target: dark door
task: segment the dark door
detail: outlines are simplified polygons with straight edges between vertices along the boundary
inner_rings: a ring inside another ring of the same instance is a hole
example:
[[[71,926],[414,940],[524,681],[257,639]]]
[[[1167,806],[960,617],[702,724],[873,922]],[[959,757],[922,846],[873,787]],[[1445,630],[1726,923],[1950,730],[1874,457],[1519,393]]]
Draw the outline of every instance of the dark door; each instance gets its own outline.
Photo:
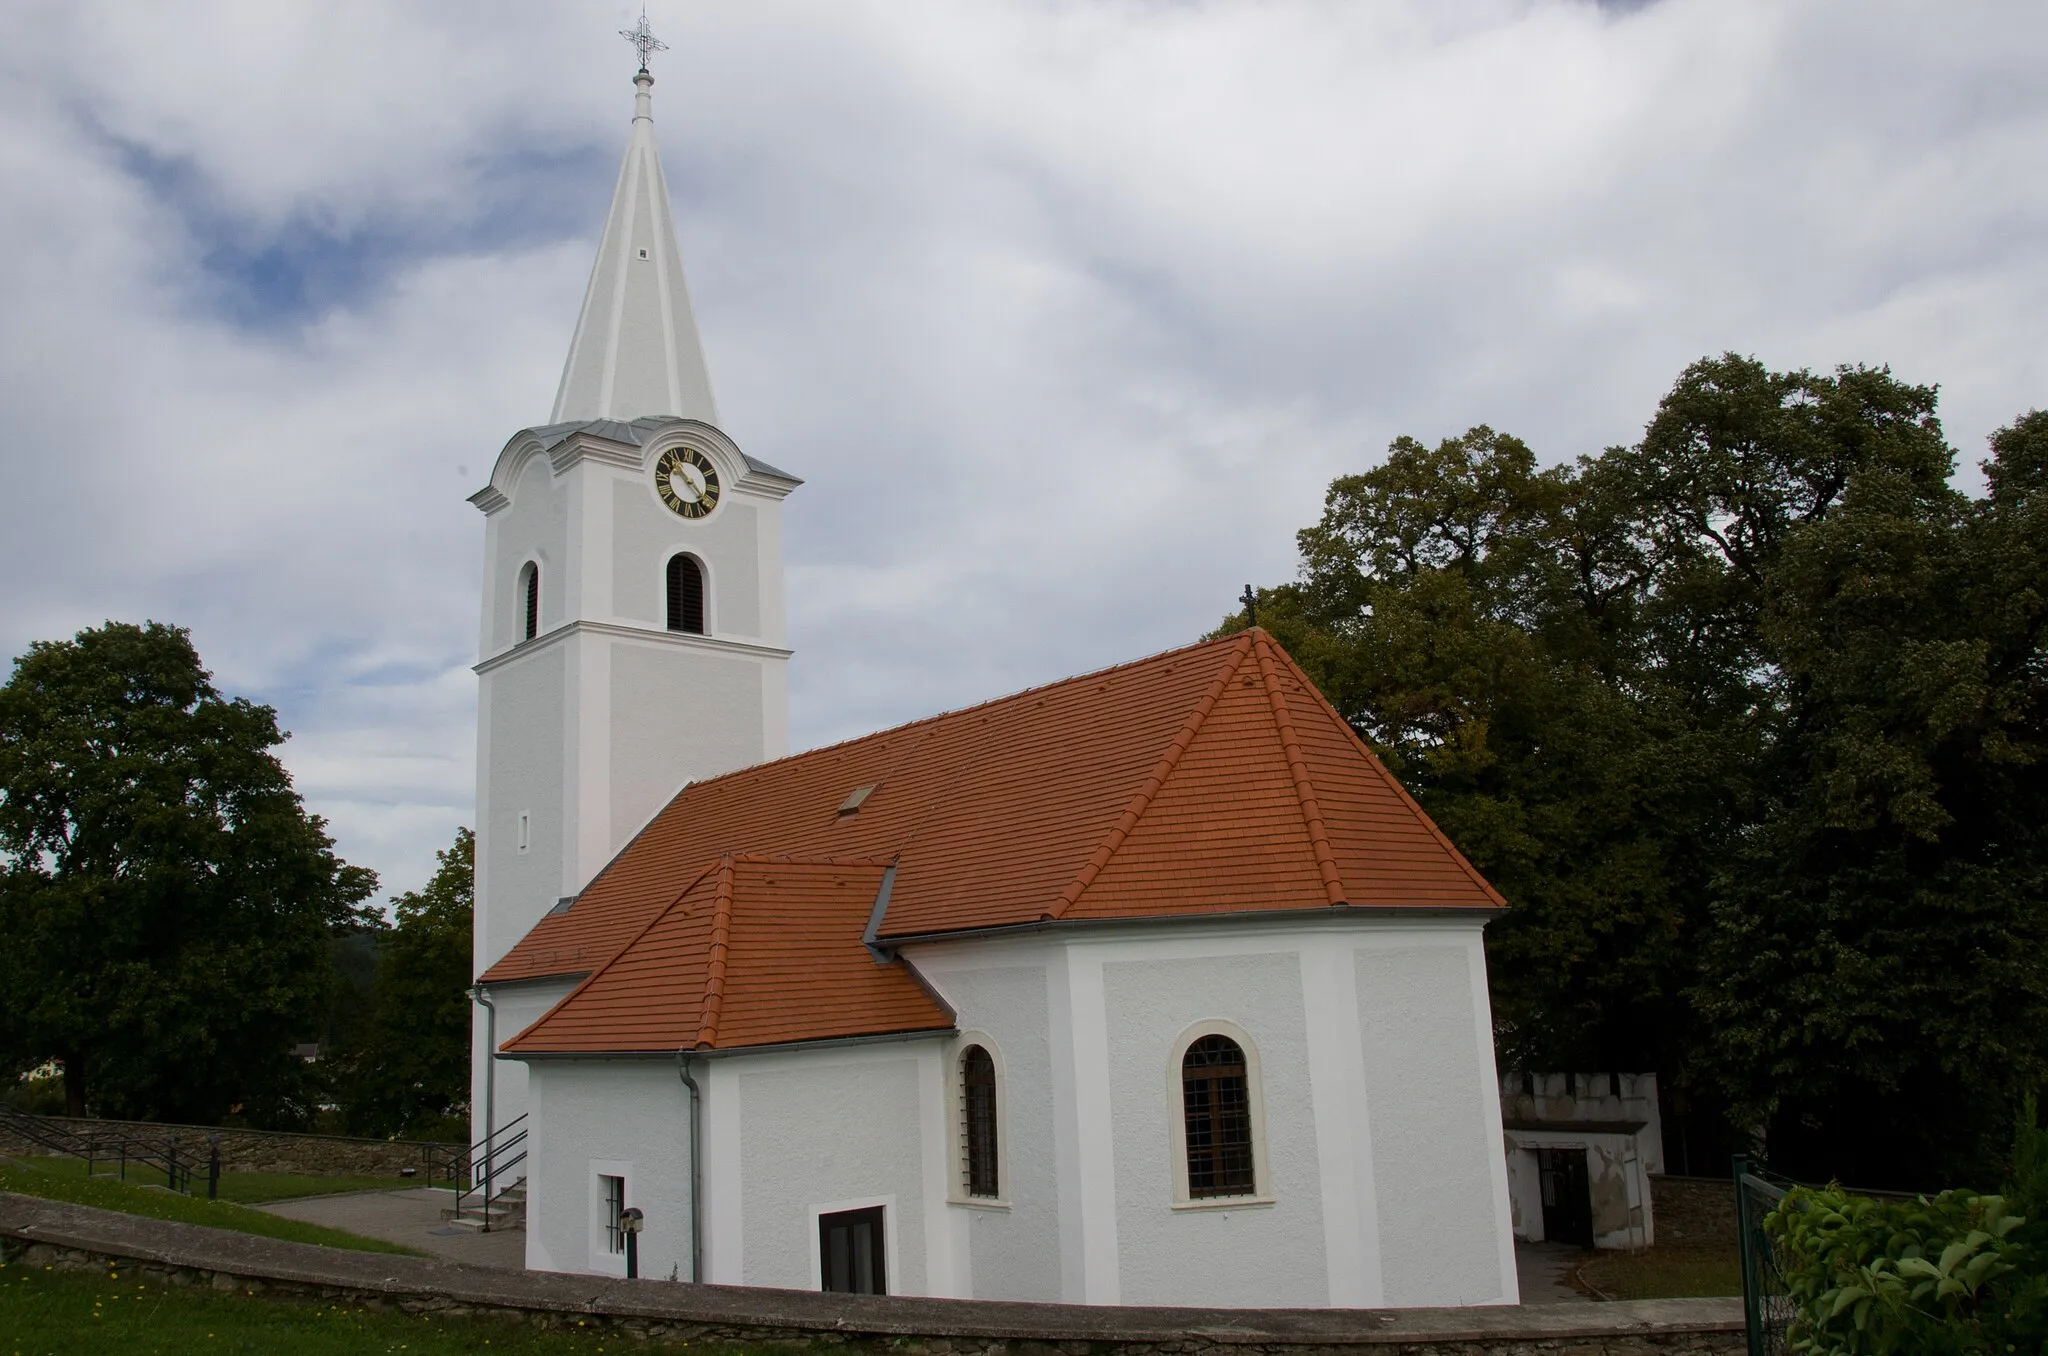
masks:
[[[820,1215],[819,1219],[822,1288],[829,1292],[887,1294],[884,1255],[884,1207],[875,1207]]]
[[[1538,1148],[1537,1154],[1542,1203],[1544,1235],[1547,1240],[1591,1248],[1593,1242],[1590,1196],[1586,1152],[1583,1148]]]

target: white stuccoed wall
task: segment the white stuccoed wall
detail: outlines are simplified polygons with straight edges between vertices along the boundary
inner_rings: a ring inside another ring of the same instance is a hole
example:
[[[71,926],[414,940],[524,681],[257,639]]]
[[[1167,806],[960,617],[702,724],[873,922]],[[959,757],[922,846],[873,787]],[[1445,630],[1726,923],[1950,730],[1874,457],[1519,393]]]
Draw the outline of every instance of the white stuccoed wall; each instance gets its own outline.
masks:
[[[1396,1306],[1517,1302],[1511,1221],[1479,918],[1376,915],[1360,909],[1279,921],[1239,917],[913,946],[905,953],[958,1012],[961,1029],[986,1031],[996,1040],[1007,1080],[1003,1128],[1012,1162],[1053,1161],[1054,1221],[1049,1227],[1022,1171],[1008,1171],[1009,1217],[988,1220],[973,1206],[950,1207],[974,1218],[961,1268],[973,1277],[975,1296],[997,1298],[996,1274],[1021,1291],[1020,1275],[992,1267],[998,1245],[1038,1258],[1027,1292],[1001,1296],[1087,1303]],[[1219,1020],[1243,1031],[1260,1063],[1267,1204],[1177,1203],[1170,1131],[1179,1112],[1176,1053],[1190,1027]],[[1043,1039],[1052,1144],[1044,1144],[1044,1119],[1019,1114],[1039,1099],[1034,1051]],[[1044,1026],[1018,977],[1044,975]],[[1057,1255],[1058,1287],[1046,1285],[1044,1258]]]
[[[922,975],[957,1009],[961,1034],[694,1060],[704,1093],[707,1280],[815,1289],[817,1213],[885,1203],[893,1293],[1115,1304],[1267,1307],[1492,1304],[1517,1302],[1509,1201],[1478,919],[1376,916],[1361,910],[1277,922],[1236,918],[916,945],[907,951]],[[686,1102],[671,1064],[545,1061],[534,1064],[536,1224],[531,1265],[588,1271],[592,1161],[631,1161],[650,1198],[688,1199]],[[1178,1201],[1171,1133],[1179,1111],[1177,1055],[1190,1031],[1220,1023],[1248,1044],[1257,1061],[1263,1167],[1257,1202]],[[989,1044],[999,1064],[1002,1198],[994,1204],[963,1199],[956,1081],[960,1048],[971,1039]]]
[[[604,1253],[599,1235],[603,1221],[596,1208],[595,1175],[601,1171],[626,1176],[626,1205],[640,1207],[647,1217],[639,1248],[642,1277],[687,1279],[690,1271],[690,1177],[687,1160],[688,1096],[672,1059],[601,1061],[535,1061],[529,1066],[530,1146],[526,1235],[528,1268],[624,1276],[625,1258]]]

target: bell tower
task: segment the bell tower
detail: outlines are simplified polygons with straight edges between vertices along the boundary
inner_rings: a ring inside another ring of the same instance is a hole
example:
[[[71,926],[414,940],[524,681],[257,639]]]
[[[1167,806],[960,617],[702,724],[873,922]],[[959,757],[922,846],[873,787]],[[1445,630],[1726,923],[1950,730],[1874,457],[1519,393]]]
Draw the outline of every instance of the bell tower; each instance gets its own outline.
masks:
[[[786,753],[788,697],[780,502],[801,482],[742,451],[720,426],[690,301],[653,127],[651,77],[642,45],[628,145],[549,423],[515,433],[498,456],[488,485],[470,498],[486,516],[477,756],[475,972],[480,975],[550,911],[571,906],[572,898],[684,784]],[[479,1021],[476,1119],[484,1125],[489,1057]],[[518,1113],[507,1095],[523,1067],[500,1072],[496,1124]],[[604,958],[569,958],[563,974],[590,969]],[[496,1039],[517,1034],[503,1013]]]

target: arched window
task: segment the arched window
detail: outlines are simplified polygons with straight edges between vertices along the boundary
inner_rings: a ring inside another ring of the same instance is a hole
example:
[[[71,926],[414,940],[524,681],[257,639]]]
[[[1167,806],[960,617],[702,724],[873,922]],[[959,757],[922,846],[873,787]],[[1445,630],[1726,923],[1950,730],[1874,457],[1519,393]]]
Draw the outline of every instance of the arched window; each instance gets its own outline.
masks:
[[[540,579],[538,563],[529,562],[522,570],[523,616],[523,639],[531,640],[537,636],[539,627]]]
[[[1188,1197],[1192,1199],[1252,1195],[1256,1191],[1252,1115],[1247,1062],[1242,1047],[1226,1036],[1211,1033],[1190,1043],[1182,1060],[1181,1073]]]
[[[966,1048],[961,1060],[964,1165],[963,1172],[966,1196],[976,1198],[996,1198],[1000,1196],[999,1185],[997,1079],[994,1062],[988,1050],[979,1044]]]
[[[677,554],[670,559],[667,566],[667,628],[672,631],[699,634],[705,634],[705,595],[702,569],[696,560],[685,554]]]

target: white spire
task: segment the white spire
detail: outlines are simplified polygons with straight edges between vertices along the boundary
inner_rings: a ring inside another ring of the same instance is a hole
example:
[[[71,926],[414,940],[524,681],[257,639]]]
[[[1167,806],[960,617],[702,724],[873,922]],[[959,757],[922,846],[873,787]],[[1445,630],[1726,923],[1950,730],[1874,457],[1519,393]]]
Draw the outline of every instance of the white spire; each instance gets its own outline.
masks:
[[[650,75],[644,66],[635,74],[636,108],[627,150],[550,423],[672,415],[716,423],[715,403],[687,291],[665,182],[653,134]]]

